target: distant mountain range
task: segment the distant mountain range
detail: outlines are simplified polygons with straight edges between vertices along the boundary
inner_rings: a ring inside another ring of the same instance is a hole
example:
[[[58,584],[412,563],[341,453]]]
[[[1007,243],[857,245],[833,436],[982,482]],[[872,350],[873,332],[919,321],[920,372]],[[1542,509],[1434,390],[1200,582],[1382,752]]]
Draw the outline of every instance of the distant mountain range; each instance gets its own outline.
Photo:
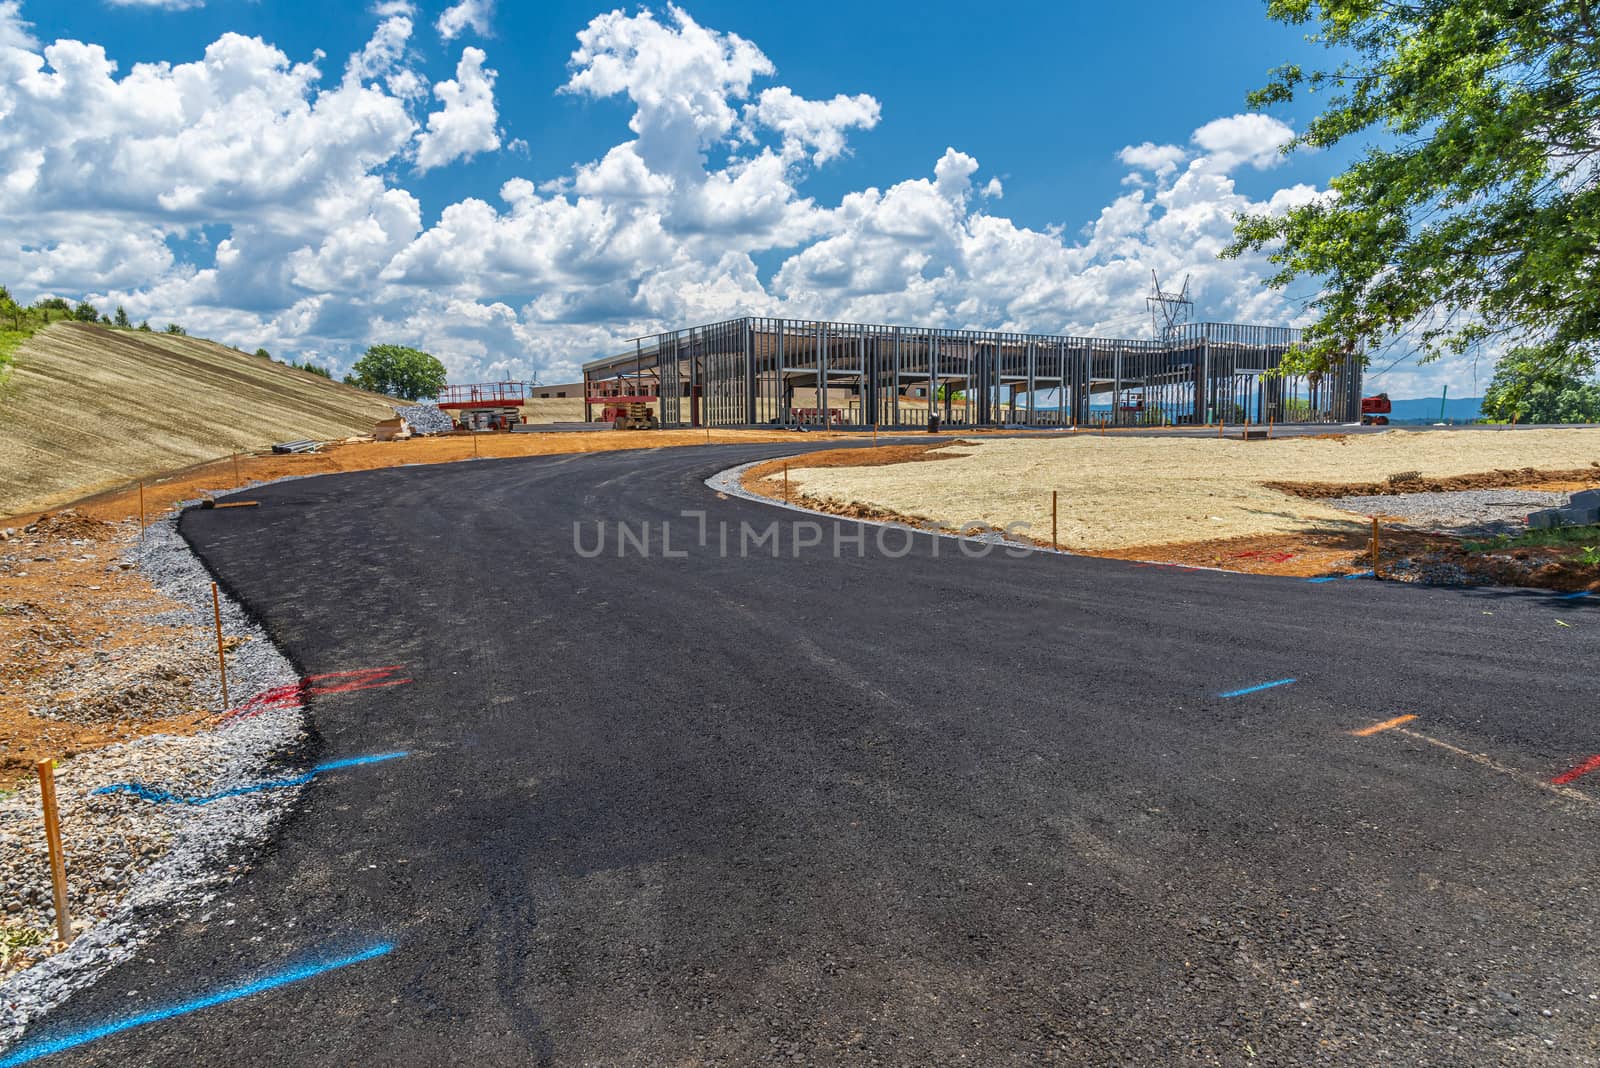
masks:
[[[1429,424],[1440,421],[1441,398],[1436,397],[1431,398],[1391,399],[1393,410],[1390,417],[1392,421],[1421,421]],[[1449,398],[1444,404],[1444,421],[1462,423],[1473,421],[1481,417],[1482,397],[1472,398]]]
[[[1392,408],[1391,421],[1431,424],[1441,421],[1441,397],[1425,398],[1391,399]],[[1481,418],[1482,397],[1471,398],[1448,398],[1444,405],[1444,420],[1453,423],[1469,423]],[[1054,403],[1053,394],[1041,393],[1039,410],[1051,410]],[[1091,412],[1110,412],[1110,403],[1091,404]],[[1043,403],[1047,398],[1051,403]]]

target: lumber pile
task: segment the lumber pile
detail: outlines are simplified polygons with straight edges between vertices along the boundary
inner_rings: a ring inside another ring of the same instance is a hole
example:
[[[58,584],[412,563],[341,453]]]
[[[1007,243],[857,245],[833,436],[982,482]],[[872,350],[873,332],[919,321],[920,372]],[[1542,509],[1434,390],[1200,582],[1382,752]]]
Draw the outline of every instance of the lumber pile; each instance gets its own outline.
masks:
[[[408,419],[401,417],[379,421],[375,426],[373,433],[373,439],[380,442],[387,441],[404,440],[412,436],[412,432]]]

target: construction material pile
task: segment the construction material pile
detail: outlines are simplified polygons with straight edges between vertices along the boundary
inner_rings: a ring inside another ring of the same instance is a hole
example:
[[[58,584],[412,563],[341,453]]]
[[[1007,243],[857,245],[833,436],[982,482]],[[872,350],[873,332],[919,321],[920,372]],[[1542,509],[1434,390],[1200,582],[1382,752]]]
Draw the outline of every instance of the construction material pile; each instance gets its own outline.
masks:
[[[378,422],[374,428],[373,437],[374,441],[382,441],[405,440],[413,434],[408,421],[402,417],[397,418]]]
[[[111,536],[115,529],[111,524],[79,513],[76,509],[69,508],[55,513],[44,513],[34,522],[24,527],[22,534],[63,539],[98,540]]]
[[[1600,490],[1586,490],[1572,495],[1564,507],[1551,508],[1531,513],[1526,517],[1529,528],[1546,529],[1568,526],[1587,526],[1600,524]]]
[[[421,435],[448,433],[454,429],[454,422],[449,414],[430,403],[419,403],[412,406],[395,408],[395,412],[408,423],[413,433]]]

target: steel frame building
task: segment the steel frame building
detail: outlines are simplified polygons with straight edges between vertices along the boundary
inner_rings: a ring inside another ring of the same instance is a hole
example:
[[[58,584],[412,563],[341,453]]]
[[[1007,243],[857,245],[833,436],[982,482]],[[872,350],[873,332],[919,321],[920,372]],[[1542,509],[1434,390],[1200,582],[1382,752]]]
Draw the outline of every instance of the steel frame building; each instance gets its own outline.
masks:
[[[1359,421],[1362,369],[1355,355],[1321,376],[1275,375],[1283,357],[1299,343],[1300,332],[1292,328],[1208,323],[1184,325],[1165,341],[1060,336],[746,317],[639,338],[630,350],[583,365],[587,420],[596,406],[634,400],[658,403],[661,426],[747,427],[760,425],[921,426],[932,411],[947,426],[1187,425],[1225,423],[1338,423]]]

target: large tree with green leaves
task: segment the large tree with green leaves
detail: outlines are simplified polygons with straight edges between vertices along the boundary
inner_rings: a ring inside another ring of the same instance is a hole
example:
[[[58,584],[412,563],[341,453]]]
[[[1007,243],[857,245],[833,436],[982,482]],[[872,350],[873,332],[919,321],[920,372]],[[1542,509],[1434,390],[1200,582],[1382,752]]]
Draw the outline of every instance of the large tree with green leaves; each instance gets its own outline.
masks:
[[[1563,370],[1550,370],[1535,355],[1515,349],[1501,360],[1484,397],[1482,408],[1485,417],[1496,421],[1530,423],[1600,423],[1600,383]]]
[[[412,401],[437,397],[447,381],[447,373],[442,363],[430,354],[417,349],[398,345],[374,345],[354,365],[348,380],[362,388]]]
[[[1321,113],[1287,149],[1319,149],[1358,139],[1366,145],[1360,158],[1331,182],[1331,196],[1275,216],[1241,217],[1229,255],[1266,248],[1279,268],[1268,283],[1281,288],[1301,278],[1321,283],[1304,362],[1323,367],[1351,349],[1375,350],[1388,342],[1414,347],[1424,361],[1486,342],[1519,350],[1519,359],[1552,373],[1585,373],[1600,350],[1600,7],[1594,0],[1268,0],[1269,18],[1312,28],[1311,40],[1327,46],[1336,58],[1324,71],[1282,66],[1249,101],[1260,109],[1312,92],[1329,95]]]

